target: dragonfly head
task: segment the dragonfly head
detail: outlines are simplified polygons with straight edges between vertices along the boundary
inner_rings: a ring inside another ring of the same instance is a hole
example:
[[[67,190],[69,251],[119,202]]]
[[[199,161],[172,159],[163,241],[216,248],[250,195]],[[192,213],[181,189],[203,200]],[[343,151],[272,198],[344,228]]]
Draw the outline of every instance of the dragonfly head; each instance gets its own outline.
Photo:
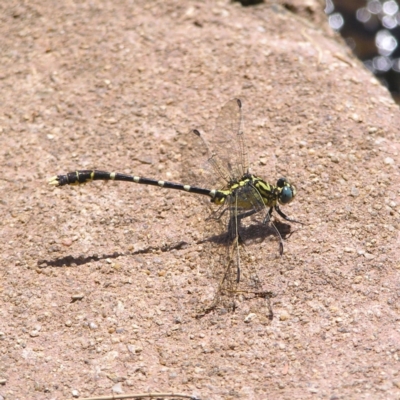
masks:
[[[293,185],[288,182],[286,178],[279,178],[277,182],[277,186],[280,192],[278,198],[279,203],[283,205],[288,204],[293,200],[296,194],[296,189]]]

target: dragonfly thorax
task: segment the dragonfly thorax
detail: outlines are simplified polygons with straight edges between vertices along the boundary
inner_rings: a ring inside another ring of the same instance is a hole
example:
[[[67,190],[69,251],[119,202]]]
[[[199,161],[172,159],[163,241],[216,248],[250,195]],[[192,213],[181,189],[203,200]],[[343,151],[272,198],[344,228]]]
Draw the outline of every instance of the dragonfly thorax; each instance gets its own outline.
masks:
[[[249,210],[254,208],[254,197],[259,199],[267,207],[275,207],[278,203],[284,205],[290,203],[294,198],[296,194],[296,190],[294,186],[288,182],[286,178],[280,178],[275,186],[268,183],[262,179],[256,176],[247,174],[243,176],[243,178],[231,184],[225,189],[217,190],[214,192],[214,196],[211,200],[214,204],[219,205],[237,206],[242,209],[247,209]],[[249,194],[254,191],[257,195],[255,196]]]

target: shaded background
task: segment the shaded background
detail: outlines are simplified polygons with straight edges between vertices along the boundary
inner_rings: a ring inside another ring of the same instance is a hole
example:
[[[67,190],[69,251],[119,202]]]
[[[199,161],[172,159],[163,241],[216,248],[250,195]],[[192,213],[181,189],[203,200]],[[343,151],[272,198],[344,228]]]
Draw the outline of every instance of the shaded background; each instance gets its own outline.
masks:
[[[396,102],[400,103],[400,51],[399,47],[400,29],[400,8],[396,0],[355,0],[351,1],[345,0],[326,0],[326,7],[325,11],[328,15],[330,26],[341,33],[356,56],[362,60],[365,66],[375,74],[378,78],[391,92]]]

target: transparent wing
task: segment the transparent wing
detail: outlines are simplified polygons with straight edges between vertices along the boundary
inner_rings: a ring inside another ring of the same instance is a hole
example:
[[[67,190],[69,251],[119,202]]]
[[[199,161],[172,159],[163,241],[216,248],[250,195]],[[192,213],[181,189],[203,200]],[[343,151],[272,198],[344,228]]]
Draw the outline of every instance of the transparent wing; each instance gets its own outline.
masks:
[[[243,121],[242,114],[242,104],[241,100],[236,98],[229,101],[221,110],[216,122],[216,125],[212,135],[207,138],[210,147],[212,156],[210,162],[213,164],[214,170],[217,166],[217,172],[222,176],[227,176],[231,182],[240,179],[248,170],[247,150],[245,148],[242,125]]]
[[[187,185],[202,187],[210,189],[214,189],[213,185],[215,184],[215,174],[208,162],[210,155],[207,145],[198,131],[191,130],[179,136],[179,143],[181,155],[181,179],[183,184],[189,184]]]
[[[249,223],[248,221],[250,216],[261,215],[265,215],[266,208],[258,191],[254,187],[246,186],[234,192],[226,198],[224,206],[213,214],[213,218],[220,223],[222,233],[218,239],[221,251],[217,262],[215,263],[213,271],[213,280],[218,283],[217,295],[209,310],[213,307],[221,307],[230,309],[234,308],[238,295],[249,295],[251,296],[263,294],[261,282],[258,277],[256,264],[249,262],[249,256],[245,251],[245,241],[249,238],[247,230]],[[252,204],[252,208],[240,209],[240,205],[244,200],[248,204]]]
[[[233,99],[226,104],[221,110],[216,122],[215,128],[212,134],[205,137],[197,130],[192,130],[180,136],[179,140],[181,149],[182,163],[182,183],[204,187],[221,189],[229,187],[229,183],[238,181],[248,170],[247,151],[244,142],[242,126],[242,102],[238,99]]]
[[[213,255],[208,266],[213,278],[213,282],[217,284],[214,291],[214,299],[209,306],[205,308],[205,314],[216,307],[233,308],[238,294],[250,294],[255,295],[262,294],[262,285],[257,273],[257,264],[248,260],[250,258],[244,250],[245,244],[252,241],[254,231],[252,222],[257,222],[258,229],[263,232],[268,225],[264,224],[268,211],[259,192],[255,186],[248,184],[236,189],[225,200],[224,205],[214,212],[209,219],[209,232],[211,236],[201,243],[213,245],[206,249],[208,253]],[[182,183],[210,189],[228,189],[232,183],[237,182],[248,172],[247,152],[245,147],[242,126],[242,102],[238,99],[232,99],[221,109],[213,134],[205,140],[197,129],[180,136],[180,141],[182,164]]]

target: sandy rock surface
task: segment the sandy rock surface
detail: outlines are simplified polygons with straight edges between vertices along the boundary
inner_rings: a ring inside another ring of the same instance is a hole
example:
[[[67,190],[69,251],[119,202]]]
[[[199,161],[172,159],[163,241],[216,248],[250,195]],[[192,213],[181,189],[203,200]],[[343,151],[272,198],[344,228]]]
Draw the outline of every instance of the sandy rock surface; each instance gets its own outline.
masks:
[[[204,399],[394,399],[400,397],[399,230],[399,137],[400,113],[386,89],[350,54],[339,37],[325,25],[321,1],[291,1],[248,7],[226,1],[32,1],[0,4],[0,102],[1,222],[0,301],[0,399],[71,399],[126,393],[161,392],[182,393]],[[205,204],[194,195],[121,182],[97,182],[82,186],[54,188],[46,184],[49,177],[78,169],[97,168],[180,182],[183,169],[178,137],[196,126],[211,134],[220,108],[237,95],[243,100],[246,139],[252,171],[274,185],[279,176],[287,176],[297,185],[297,198],[283,210],[306,225],[276,223],[285,238],[285,252],[280,258],[276,236],[268,235],[263,242],[245,247],[242,273],[255,264],[264,289],[273,292],[270,302],[244,295],[235,296],[235,312],[219,307],[198,320],[195,310],[212,300],[217,285],[210,270],[218,266],[218,247],[206,240],[213,235]]]

